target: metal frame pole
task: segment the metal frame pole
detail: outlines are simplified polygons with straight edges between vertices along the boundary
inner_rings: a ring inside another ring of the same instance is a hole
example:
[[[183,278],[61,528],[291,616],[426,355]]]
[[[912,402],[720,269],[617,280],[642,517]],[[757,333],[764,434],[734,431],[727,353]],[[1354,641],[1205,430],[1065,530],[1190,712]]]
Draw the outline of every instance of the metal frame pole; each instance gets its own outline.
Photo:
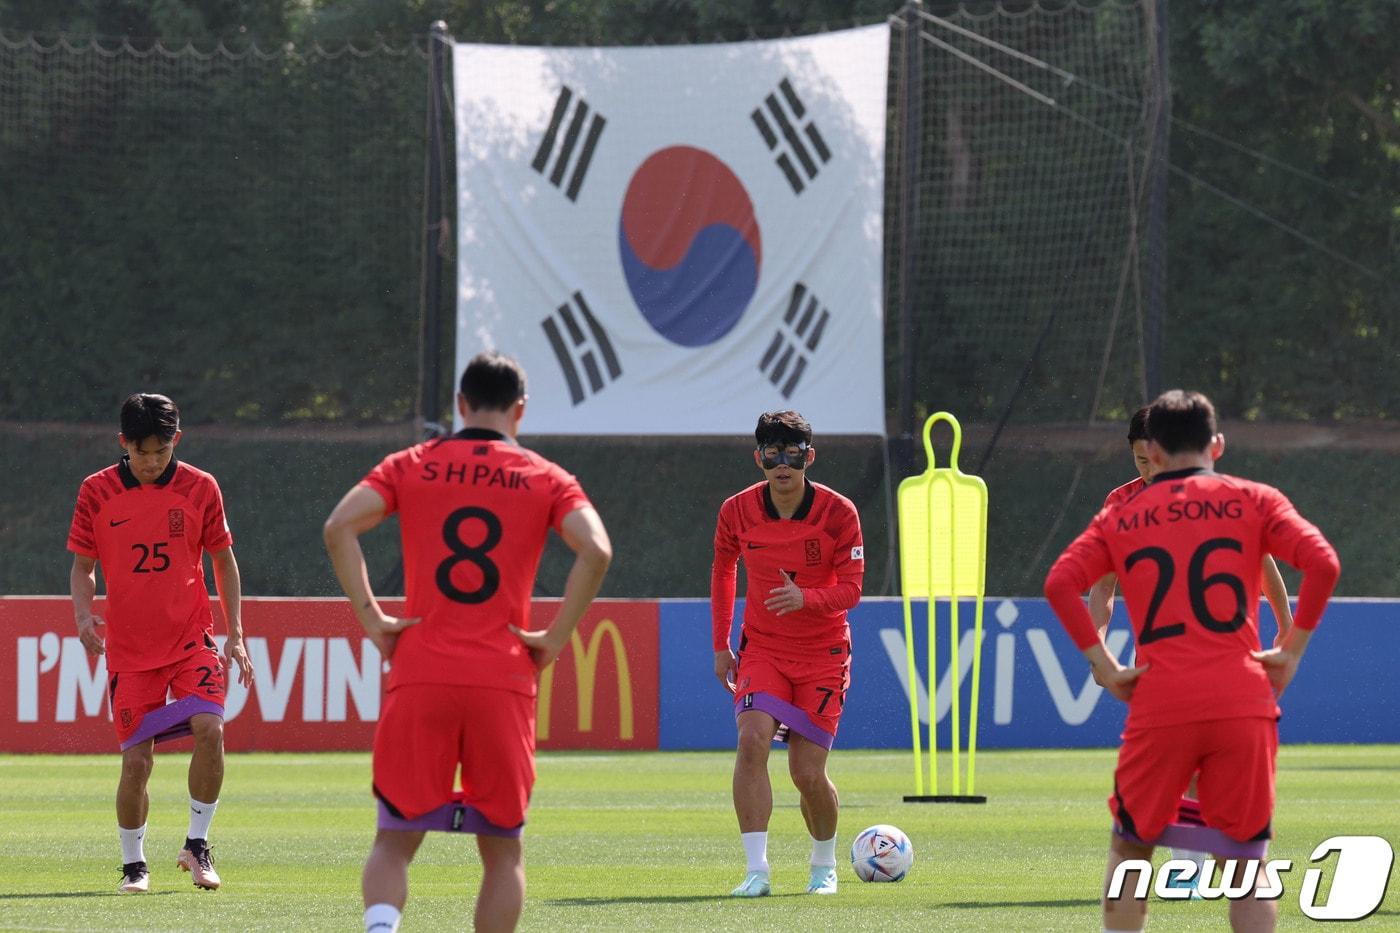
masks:
[[[420,304],[420,387],[416,425],[422,436],[429,437],[444,432],[439,422],[444,410],[440,393],[442,374],[441,346],[443,245],[451,224],[444,211],[443,196],[443,154],[445,147],[443,124],[443,99],[444,51],[451,40],[444,21],[432,23],[429,35],[428,103],[426,121],[425,196],[424,200]]]
[[[1150,55],[1149,91],[1152,103],[1147,188],[1147,214],[1145,234],[1146,258],[1146,302],[1144,326],[1144,376],[1149,399],[1163,392],[1163,360],[1164,336],[1167,313],[1167,211],[1171,97],[1169,71],[1168,0],[1148,0],[1144,13],[1149,17]]]

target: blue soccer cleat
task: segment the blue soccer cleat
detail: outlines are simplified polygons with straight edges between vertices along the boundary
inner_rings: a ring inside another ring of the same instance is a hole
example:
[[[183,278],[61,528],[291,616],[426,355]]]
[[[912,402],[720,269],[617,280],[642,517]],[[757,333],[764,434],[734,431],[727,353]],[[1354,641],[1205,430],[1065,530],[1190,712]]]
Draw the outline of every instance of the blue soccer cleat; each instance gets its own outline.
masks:
[[[837,874],[834,866],[812,865],[810,872],[810,877],[806,892],[810,894],[818,894],[827,895],[837,893]]]
[[[772,892],[768,874],[764,872],[751,871],[746,876],[743,882],[729,894],[733,897],[756,897],[767,896]]]
[[[1171,876],[1166,886],[1173,889],[1183,889],[1190,890],[1190,900],[1197,900],[1203,899],[1198,889],[1198,883],[1200,876],[1200,872],[1188,878],[1184,871],[1175,871]]]

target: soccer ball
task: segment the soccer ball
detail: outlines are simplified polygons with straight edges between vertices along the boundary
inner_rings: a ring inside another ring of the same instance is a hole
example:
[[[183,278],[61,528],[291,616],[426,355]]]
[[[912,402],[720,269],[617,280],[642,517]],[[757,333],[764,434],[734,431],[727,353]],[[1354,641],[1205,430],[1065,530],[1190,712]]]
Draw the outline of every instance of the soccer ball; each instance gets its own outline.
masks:
[[[899,829],[891,825],[879,824],[867,828],[858,835],[852,844],[851,859],[853,870],[860,880],[868,882],[899,882],[905,877],[914,860],[914,851],[909,838]]]

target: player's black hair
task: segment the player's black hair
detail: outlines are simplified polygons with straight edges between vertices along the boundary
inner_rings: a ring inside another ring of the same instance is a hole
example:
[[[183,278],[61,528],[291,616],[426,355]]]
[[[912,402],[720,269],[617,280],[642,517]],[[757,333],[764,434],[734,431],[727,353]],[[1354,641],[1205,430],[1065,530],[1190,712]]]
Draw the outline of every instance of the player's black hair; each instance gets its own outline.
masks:
[[[810,443],[812,439],[812,427],[799,412],[788,410],[774,412],[767,412],[760,415],[755,432],[756,443],[761,447],[769,444]]]
[[[153,436],[163,441],[170,441],[180,430],[178,408],[170,398],[164,395],[148,393],[134,393],[123,402],[120,418],[121,433],[127,441],[137,443]]]
[[[461,377],[459,389],[473,411],[506,411],[526,395],[527,384],[524,369],[515,359],[494,351],[486,351],[477,354],[470,360]]]
[[[1205,451],[1217,433],[1217,421],[1214,407],[1206,396],[1198,392],[1179,390],[1171,390],[1159,396],[1149,408],[1147,428],[1151,439],[1170,454]]]
[[[1130,417],[1127,439],[1130,446],[1136,441],[1149,439],[1147,428],[1148,416],[1151,406],[1142,406]]]

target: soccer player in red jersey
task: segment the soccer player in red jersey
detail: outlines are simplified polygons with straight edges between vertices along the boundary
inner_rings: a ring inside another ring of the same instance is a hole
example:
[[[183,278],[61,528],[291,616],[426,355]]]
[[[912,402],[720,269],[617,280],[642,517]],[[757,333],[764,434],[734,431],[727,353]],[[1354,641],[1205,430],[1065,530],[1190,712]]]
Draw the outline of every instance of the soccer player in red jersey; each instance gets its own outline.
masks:
[[[169,397],[135,393],[122,404],[119,440],[126,453],[118,463],[84,479],[79,492],[67,544],[74,557],[69,581],[79,637],[89,654],[106,656],[111,711],[123,758],[116,803],[123,859],[121,893],[148,892],[150,876],[143,847],[150,801],[147,792],[155,743],[192,734],[195,743],[188,774],[190,814],[188,836],[176,863],[200,888],[215,889],[221,884],[206,842],[223,780],[223,721],[227,663],[237,663],[240,683],[251,686],[254,674],[242,641],[240,579],[219,488],[214,477],[173,457],[181,435],[178,410]],[[228,632],[225,661],[217,651],[202,558],[208,550]],[[98,563],[107,586],[105,620],[93,614]]]
[[[1127,438],[1139,476],[1111,491],[1106,497],[1103,508],[1108,509],[1125,503],[1143,489],[1152,478],[1153,468],[1147,449],[1147,417],[1151,406],[1142,406],[1130,418]],[[1262,563],[1262,590],[1274,613],[1277,629],[1273,645],[1279,645],[1292,623],[1292,615],[1285,583],[1272,556],[1265,553]],[[1089,613],[1101,638],[1105,637],[1112,613],[1117,580],[1116,574],[1110,572],[1092,586],[1087,597]],[[1194,877],[1177,876],[1170,886],[1195,890],[1201,879],[1209,853],[1175,846],[1172,851],[1172,859],[1196,862],[1197,869]],[[1184,822],[1199,822],[1199,809],[1196,781],[1194,776],[1182,802],[1179,819]],[[1223,435],[1211,450],[1213,459],[1218,459],[1223,452]]]
[[[611,546],[602,521],[572,474],[515,442],[526,405],[526,376],[517,362],[495,352],[474,356],[462,375],[457,402],[464,430],[391,454],[345,495],[325,523],[324,536],[338,579],[364,629],[392,666],[374,743],[373,790],[379,802],[378,831],[361,879],[367,932],[396,931],[408,892],[408,866],[428,830],[475,833],[484,871],[475,909],[476,930],[513,930],[523,909],[525,882],[521,836],[533,782],[537,677],[566,644],[599,588],[611,559]],[[399,518],[408,618],[387,617],[371,592],[359,537],[397,511]],[[548,629],[529,631],[530,600],[539,561],[551,527],[576,554],[557,615]],[[454,787],[460,766],[461,791]]]
[[[1110,900],[1106,887],[1122,860],[1150,859],[1155,844],[1183,845],[1232,858],[1265,858],[1271,832],[1279,697],[1292,679],[1340,573],[1336,554],[1321,532],[1300,516],[1284,494],[1266,485],[1215,473],[1212,467],[1221,447],[1213,407],[1203,395],[1175,390],[1160,396],[1148,410],[1148,448],[1154,478],[1139,494],[1100,513],[1054,564],[1045,582],[1046,597],[1103,685],[1130,706],[1109,806],[1114,822],[1105,889],[1103,925],[1106,930],[1142,930],[1147,904],[1126,893]],[[1304,571],[1294,623],[1277,647],[1260,651],[1257,614],[1262,558],[1267,552]],[[1137,667],[1123,668],[1107,651],[1079,594],[1112,569],[1120,579],[1137,642]],[[1231,903],[1231,923],[1235,930],[1272,930],[1276,922],[1277,902],[1253,897]],[[1187,784],[1197,772],[1203,827],[1171,827]]]
[[[1144,488],[1151,479],[1153,467],[1147,453],[1147,414],[1150,406],[1142,406],[1130,419],[1127,438],[1139,477],[1113,489],[1105,498],[1103,508],[1108,509],[1125,502]],[[1274,644],[1279,645],[1292,623],[1292,615],[1285,583],[1272,556],[1265,553],[1262,565],[1262,579],[1263,593],[1274,612],[1277,628]],[[1095,625],[1102,635],[1106,631],[1112,612],[1117,579],[1110,571],[1089,590],[1088,607]],[[1223,451],[1223,437],[1220,446],[1211,450],[1216,460]]]
[[[732,792],[747,863],[746,877],[731,895],[746,897],[770,894],[767,828],[772,809],[772,792],[767,767],[770,746],[781,726],[787,734],[790,775],[800,795],[802,813],[812,839],[808,893],[836,893],[835,852],[839,797],[825,770],[850,680],[850,637],[846,614],[860,599],[865,564],[858,512],[849,500],[827,487],[810,481],[805,473],[815,460],[811,426],[794,410],[762,414],[757,424],[754,459],[765,478],[722,503],[716,526],[711,586],[712,630],[716,677],[733,697],[738,737]],[[749,580],[737,658],[730,645],[736,587],[736,564],[742,554]]]

